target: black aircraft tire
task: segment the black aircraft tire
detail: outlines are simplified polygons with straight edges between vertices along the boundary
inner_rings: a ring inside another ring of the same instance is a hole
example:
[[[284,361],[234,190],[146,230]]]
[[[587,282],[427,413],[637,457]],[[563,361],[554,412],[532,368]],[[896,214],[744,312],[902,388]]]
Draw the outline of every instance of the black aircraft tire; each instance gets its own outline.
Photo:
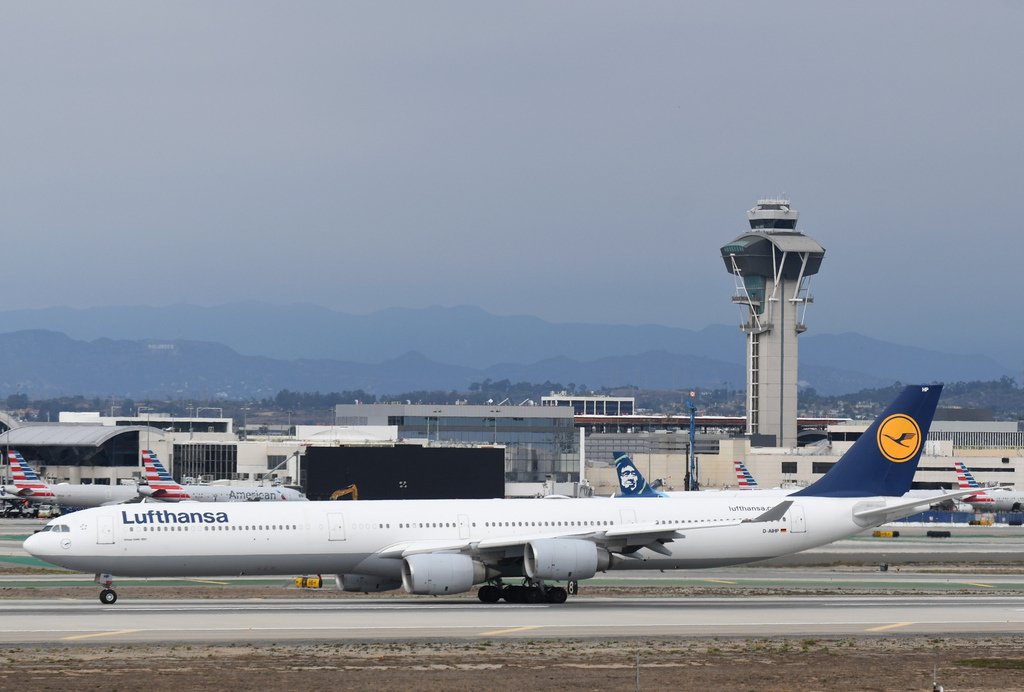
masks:
[[[501,597],[501,591],[497,586],[489,585],[481,586],[478,592],[478,597],[481,602],[486,603],[497,603]]]
[[[524,596],[524,602],[531,604],[541,603],[545,601],[544,595],[540,588],[533,586],[535,587],[525,587]]]
[[[105,589],[101,591],[100,596],[99,596],[101,603],[108,605],[112,604],[116,602],[117,598],[116,592],[110,589]]]
[[[554,587],[547,590],[546,599],[548,603],[557,604],[565,603],[568,595],[567,591],[563,588],[559,587]]]

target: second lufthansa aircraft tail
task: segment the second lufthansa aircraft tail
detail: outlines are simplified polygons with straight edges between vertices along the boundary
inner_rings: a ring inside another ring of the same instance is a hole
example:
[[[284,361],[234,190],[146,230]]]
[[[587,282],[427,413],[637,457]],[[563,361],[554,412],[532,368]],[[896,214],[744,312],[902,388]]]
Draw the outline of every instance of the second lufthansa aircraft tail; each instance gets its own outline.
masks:
[[[810,486],[795,493],[789,497],[808,496],[857,497],[880,496],[902,496],[910,490],[943,385],[906,386],[901,393],[842,457],[822,478]]]

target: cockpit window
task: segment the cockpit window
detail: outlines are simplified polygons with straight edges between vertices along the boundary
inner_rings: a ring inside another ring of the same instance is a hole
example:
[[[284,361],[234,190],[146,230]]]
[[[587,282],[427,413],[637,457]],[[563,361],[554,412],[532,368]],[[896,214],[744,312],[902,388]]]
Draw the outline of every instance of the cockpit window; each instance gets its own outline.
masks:
[[[45,525],[41,530],[41,532],[44,532],[51,531],[54,527],[50,525]]]

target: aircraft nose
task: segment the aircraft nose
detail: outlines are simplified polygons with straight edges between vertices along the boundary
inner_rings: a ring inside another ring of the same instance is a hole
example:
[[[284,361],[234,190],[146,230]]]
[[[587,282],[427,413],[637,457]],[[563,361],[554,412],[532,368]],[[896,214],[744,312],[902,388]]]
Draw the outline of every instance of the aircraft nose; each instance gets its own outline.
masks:
[[[42,550],[43,547],[44,537],[40,532],[26,538],[23,544],[24,549],[32,556],[38,556]]]

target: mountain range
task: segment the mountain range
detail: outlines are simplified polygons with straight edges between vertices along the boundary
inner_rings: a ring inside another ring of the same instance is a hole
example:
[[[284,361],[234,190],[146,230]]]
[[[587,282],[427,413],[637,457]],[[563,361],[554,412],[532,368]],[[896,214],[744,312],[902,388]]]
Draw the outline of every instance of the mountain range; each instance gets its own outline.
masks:
[[[424,390],[467,390],[470,384],[488,379],[617,387],[629,384],[645,389],[744,388],[745,339],[735,326],[713,325],[698,331],[655,325],[638,326],[554,323],[527,316],[497,316],[474,307],[385,310],[367,315],[354,315],[310,305],[278,306],[248,302],[210,308],[182,304],[159,308],[137,306],[82,309],[54,308],[0,312],[0,397],[19,391],[38,399],[61,395],[197,398],[264,398],[283,390],[328,392],[360,389],[378,395]],[[800,337],[800,383],[824,394],[840,394],[900,382],[993,380],[1011,374],[1007,368],[985,356],[965,356],[883,342],[853,333],[837,335],[806,333]]]

